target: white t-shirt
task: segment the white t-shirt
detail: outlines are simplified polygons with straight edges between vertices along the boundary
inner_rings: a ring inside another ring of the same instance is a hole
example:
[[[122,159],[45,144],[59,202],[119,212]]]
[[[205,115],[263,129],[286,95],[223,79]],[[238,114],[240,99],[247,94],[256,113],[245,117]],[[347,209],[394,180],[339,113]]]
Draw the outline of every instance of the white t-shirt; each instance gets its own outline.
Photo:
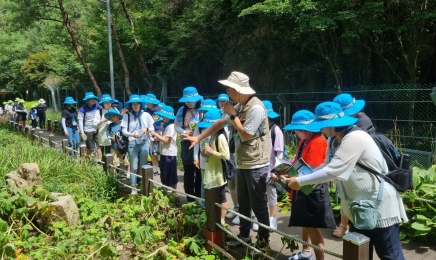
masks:
[[[253,135],[257,134],[258,130],[266,116],[266,111],[262,105],[253,105],[249,111],[247,112],[243,126],[244,131],[248,134]],[[265,164],[250,166],[237,164],[238,159],[237,158],[237,154],[235,154],[236,164],[237,169],[255,169],[264,167],[269,165],[269,162]],[[225,119],[229,124],[234,125],[233,119],[231,120],[229,115],[225,115]],[[237,105],[235,108],[240,111],[244,108],[244,105]],[[241,142],[248,141],[241,138]],[[236,135],[235,138],[239,138]]]
[[[152,140],[151,136],[149,132],[154,131],[154,121],[150,114],[146,112],[142,111],[141,110],[141,115],[135,119],[134,113],[130,112],[129,111],[129,115],[125,114],[121,123],[122,131],[123,135],[128,136],[129,136],[129,141],[131,142],[135,140],[136,139],[142,138],[144,140]],[[142,128],[148,128],[148,132],[145,134],[136,138],[133,137],[133,134],[136,133],[140,134]]]
[[[161,154],[167,156],[177,156],[177,146],[176,142],[177,138],[177,132],[175,131],[175,127],[174,123],[172,123],[165,128],[163,133],[163,137],[169,137],[170,139],[171,140],[167,143],[162,142],[161,145]]]
[[[357,161],[370,168],[380,172],[383,168],[387,170],[387,165],[380,150],[373,140],[371,136],[363,131],[359,130],[351,132],[343,137],[338,148],[333,148],[334,155],[329,163],[329,155],[331,158],[330,147],[328,149],[326,159],[327,165],[322,169],[328,174],[333,176],[337,179],[342,181],[348,196],[351,200],[346,200],[342,190],[340,188],[341,200],[341,211],[349,218],[351,217],[350,204],[353,199],[372,199],[376,202],[380,183],[373,174],[355,165]],[[377,206],[378,216],[377,227],[387,227],[400,222],[408,220],[404,207],[401,196],[389,183],[385,182],[382,201]]]

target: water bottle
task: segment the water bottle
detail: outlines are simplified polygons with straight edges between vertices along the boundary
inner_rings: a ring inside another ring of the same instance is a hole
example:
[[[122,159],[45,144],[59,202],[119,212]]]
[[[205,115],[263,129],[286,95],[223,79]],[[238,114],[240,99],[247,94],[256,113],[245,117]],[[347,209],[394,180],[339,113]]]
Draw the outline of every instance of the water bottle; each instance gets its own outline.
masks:
[[[401,168],[404,169],[409,170],[410,168],[410,155],[408,154],[402,154],[401,157]]]

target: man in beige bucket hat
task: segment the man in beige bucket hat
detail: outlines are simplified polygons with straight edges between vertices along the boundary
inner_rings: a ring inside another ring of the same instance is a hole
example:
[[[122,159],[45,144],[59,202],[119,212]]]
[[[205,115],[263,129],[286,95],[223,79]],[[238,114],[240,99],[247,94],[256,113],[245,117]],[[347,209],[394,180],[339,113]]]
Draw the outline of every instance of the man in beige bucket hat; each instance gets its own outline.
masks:
[[[47,102],[42,98],[38,100],[38,103],[40,104],[37,105],[36,110],[38,118],[39,124],[40,129],[45,129],[46,115],[47,106],[45,103]]]
[[[254,96],[255,92],[249,84],[249,77],[243,73],[234,71],[227,79],[217,81],[226,87],[228,95],[232,101],[239,104],[235,106],[230,102],[226,102],[221,109],[225,114],[224,118],[217,121],[198,136],[191,137],[187,135],[183,135],[185,140],[191,141],[191,147],[205,138],[215,133],[229,123],[236,130],[231,132],[230,142],[234,142],[235,146],[236,162],[237,172],[236,177],[239,207],[239,213],[250,218],[252,209],[260,223],[269,226],[269,216],[266,198],[265,199],[266,185],[266,180],[269,170],[270,151],[269,126],[265,108],[261,100]],[[258,231],[258,239],[255,246],[260,249],[269,249],[269,231],[261,226]],[[250,232],[252,223],[240,217],[240,233],[238,237],[248,243],[251,243]],[[227,243],[228,247],[233,248],[241,247],[244,245],[236,240],[232,240]]]

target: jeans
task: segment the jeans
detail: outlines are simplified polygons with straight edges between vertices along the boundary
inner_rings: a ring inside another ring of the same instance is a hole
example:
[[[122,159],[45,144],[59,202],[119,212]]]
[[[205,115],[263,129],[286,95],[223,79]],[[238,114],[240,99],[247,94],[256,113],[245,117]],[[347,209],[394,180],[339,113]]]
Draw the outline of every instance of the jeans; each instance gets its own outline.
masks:
[[[131,172],[135,174],[137,174],[138,166],[138,162],[140,166],[141,169],[144,165],[146,165],[148,161],[148,157],[149,145],[148,141],[145,141],[141,144],[137,144],[135,140],[134,140],[129,143],[128,154],[129,152],[129,162],[131,166]],[[137,186],[138,185],[137,180],[137,176],[131,174],[130,178],[132,187],[133,186]]]
[[[68,137],[68,147],[73,149],[77,152],[80,144],[79,130],[76,128],[67,127]],[[73,157],[77,154],[71,151],[70,150],[69,155]]]
[[[381,260],[403,260],[405,259],[403,254],[401,242],[399,237],[400,235],[400,229],[399,224],[395,224],[385,228],[375,228],[371,230],[363,230],[355,228],[352,224],[350,227],[350,231],[360,233],[370,238],[369,253],[369,259],[372,260],[373,258],[373,247]]]
[[[237,192],[239,207],[239,213],[247,217],[251,218],[251,211],[252,209],[259,222],[269,227],[269,214],[267,205],[267,201],[265,197],[266,187],[266,180],[269,170],[269,165],[264,167],[255,169],[237,169]],[[242,218],[240,220],[240,236],[245,238],[249,237],[252,223]],[[264,239],[268,242],[269,234],[269,230],[259,226],[258,234],[259,238]]]
[[[200,169],[196,168],[194,164],[183,164],[184,168],[184,189],[187,194],[196,196],[197,197],[201,197],[202,178]],[[190,197],[187,197],[187,202],[192,202],[196,200]]]

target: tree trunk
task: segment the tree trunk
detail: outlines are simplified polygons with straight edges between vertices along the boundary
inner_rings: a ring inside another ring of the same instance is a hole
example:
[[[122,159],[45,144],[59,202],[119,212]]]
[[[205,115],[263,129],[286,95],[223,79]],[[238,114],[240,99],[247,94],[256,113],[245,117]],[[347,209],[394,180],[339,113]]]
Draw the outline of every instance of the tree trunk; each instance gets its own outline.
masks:
[[[119,39],[115,26],[112,15],[111,13],[110,20],[111,24],[111,28],[113,33],[117,48],[120,60],[121,61],[125,76],[125,89],[128,96],[132,95],[130,88],[129,77],[129,72],[125,59],[120,43]]]
[[[63,23],[67,29],[69,34],[70,34],[72,41],[73,48],[74,48],[85,70],[94,86],[97,96],[101,96],[102,94],[100,89],[94,77],[85,60],[79,48],[79,46],[78,41],[72,28],[70,22],[68,15],[63,6],[63,4],[62,0],[58,0],[59,8],[61,12],[63,20]]]
[[[134,40],[139,56],[139,64],[149,81],[149,87],[148,92],[152,92],[154,85],[153,79],[147,67],[147,65],[143,57],[139,43],[135,35],[134,26],[134,24],[125,6],[125,4],[124,0],[120,0],[121,4],[123,8],[124,13],[130,24],[131,28],[132,36]]]

